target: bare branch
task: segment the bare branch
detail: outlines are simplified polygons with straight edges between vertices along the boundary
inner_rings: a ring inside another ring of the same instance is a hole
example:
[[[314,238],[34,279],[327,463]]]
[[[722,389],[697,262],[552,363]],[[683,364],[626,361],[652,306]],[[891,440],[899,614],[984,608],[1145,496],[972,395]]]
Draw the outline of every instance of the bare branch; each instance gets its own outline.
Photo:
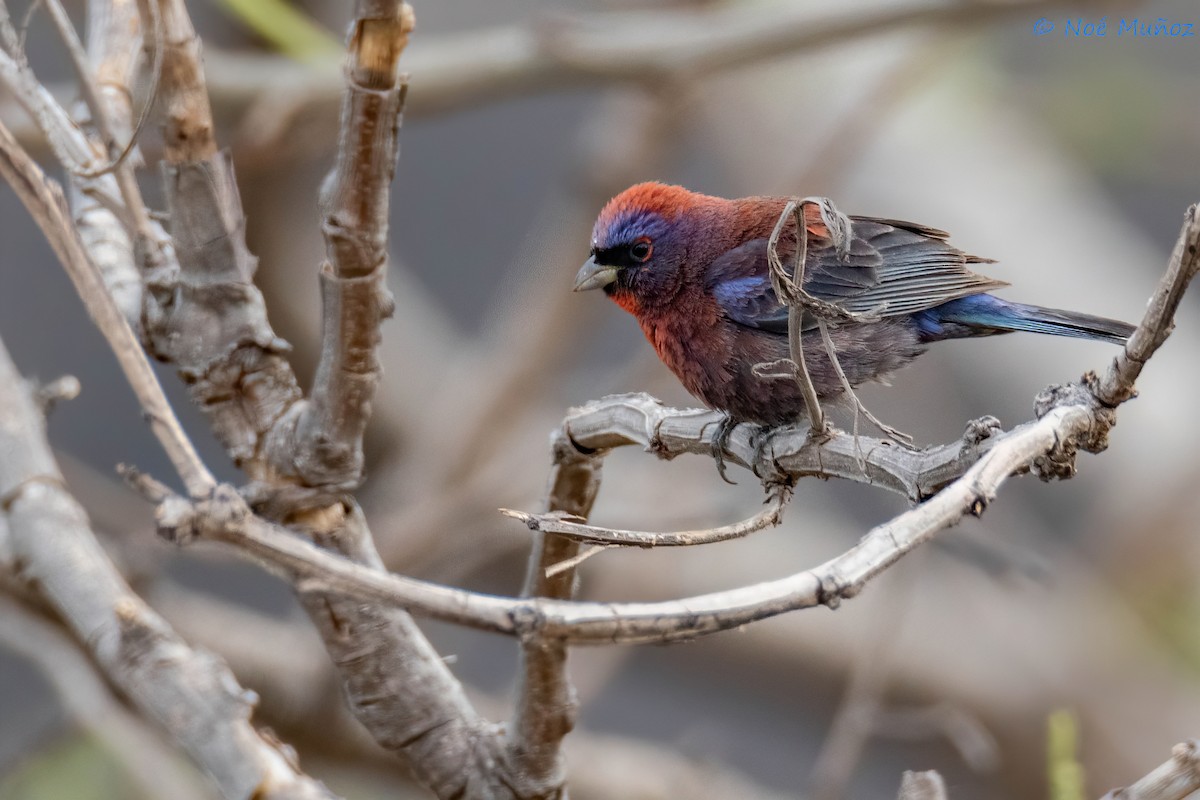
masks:
[[[169,797],[173,800],[204,800],[212,795],[200,789],[198,774],[184,774],[185,764],[145,722],[116,698],[79,647],[61,628],[19,602],[0,593],[0,644],[35,663],[50,683],[66,711],[93,737],[105,744],[145,797]]]
[[[565,793],[566,769],[561,749],[562,740],[574,727],[579,704],[567,674],[567,645],[559,638],[535,634],[523,638],[517,702],[508,742],[508,752],[523,795],[534,797],[555,797]],[[585,519],[590,512],[600,485],[601,459],[579,451],[560,431],[552,440],[553,461],[545,505],[549,511]],[[523,594],[527,597],[567,599],[573,597],[580,552],[579,542],[548,532],[537,534],[531,555]]]
[[[6,53],[0,50],[0,80],[27,111],[70,176],[70,184],[81,235],[131,327],[138,328],[141,315],[141,288],[137,260],[126,229],[137,232],[143,259],[160,255],[162,236],[160,227],[148,218],[129,163],[125,163],[115,176],[104,168],[105,146],[87,136],[81,126],[94,117],[100,125],[108,114],[114,127],[128,127],[129,101],[127,86],[135,65],[136,51],[127,30],[121,31],[122,14],[105,3],[89,4],[89,45],[93,47],[94,66],[102,87],[90,89],[102,109],[89,114],[83,106],[77,123],[32,74],[18,52]],[[53,14],[78,64],[81,60],[78,40],[66,18]],[[115,33],[124,36],[119,46],[109,40]]]
[[[972,424],[961,441],[911,452],[886,440],[835,433],[824,442],[809,441],[806,431],[788,427],[774,429],[761,438],[753,425],[736,426],[726,443],[730,460],[749,469],[765,481],[782,484],[807,476],[837,477],[886,489],[916,502],[928,497],[959,476],[994,444],[995,428]],[[591,451],[631,445],[641,446],[662,458],[670,459],[682,454],[710,455],[712,430],[718,418],[715,412],[671,409],[645,394],[610,396],[572,410],[564,423],[572,442]]]
[[[609,546],[657,547],[694,546],[737,539],[781,523],[783,506],[787,500],[783,492],[769,501],[770,507],[747,519],[729,525],[705,529],[670,532],[652,532],[604,528],[580,523],[556,514],[534,514],[502,508],[501,514],[524,522],[531,530],[554,534],[576,541]]]
[[[1200,790],[1200,740],[1190,740],[1174,746],[1170,759],[1130,786],[1112,790],[1104,796],[1103,800],[1184,800]]]
[[[540,636],[581,644],[661,642],[695,638],[795,610],[820,605],[834,606],[858,593],[869,580],[967,514],[979,514],[1007,476],[1093,429],[1093,409],[1079,404],[1055,407],[1037,422],[1026,424],[1001,437],[963,477],[920,506],[870,531],[854,549],[817,567],[783,578],[750,586],[660,603],[618,603],[568,602],[537,597],[521,600],[486,595],[368,569],[323,551],[252,515],[232,487],[219,486],[211,497],[191,502],[172,495],[159,507],[159,524],[167,536],[181,544],[197,538],[230,543],[295,582],[302,591],[323,591],[410,610],[442,620],[521,637]],[[566,555],[558,554],[551,565]]]
[[[297,584],[297,592],[341,677],[350,709],[379,745],[403,757],[413,774],[439,797],[510,797],[500,728],[482,718],[472,706],[460,684],[409,615],[327,591],[318,585]],[[324,528],[311,527],[306,531],[317,543],[342,554],[373,574],[383,574],[382,564],[360,510],[352,505],[339,516],[334,510],[309,517]]]
[[[163,28],[162,83],[161,101],[164,107],[164,157],[169,164],[182,164],[210,161],[216,154],[217,148],[210,104],[202,64],[201,43],[193,27],[183,0],[148,0],[159,4]]]
[[[298,437],[295,423],[313,406],[302,400],[292,370],[283,357],[288,345],[273,336],[260,295],[251,282],[256,263],[244,244],[244,220],[229,157],[216,151],[197,40],[184,6],[176,0],[163,0],[167,45],[161,93],[167,109],[165,183],[178,264],[166,263],[148,277],[147,337],[156,354],[176,365],[232,456],[250,475],[262,500],[322,544],[343,554],[367,573],[380,567],[366,523],[349,500],[298,490],[281,502],[272,496],[298,478],[312,486],[331,481],[358,482],[358,464],[347,475],[335,441],[320,424]],[[311,584],[295,587],[343,678],[354,711],[381,745],[407,756],[415,774],[441,796],[503,796],[502,776],[489,767],[503,757],[495,728],[479,718],[445,665],[406,614],[367,607]],[[357,404],[360,422],[365,422],[369,387],[375,378],[363,365],[373,364],[381,304],[387,181],[395,153],[395,119],[403,94],[394,68],[412,17],[401,4],[364,2],[354,39],[359,49],[350,69],[345,160],[338,168],[343,184],[330,203],[330,229],[336,275],[331,276],[330,342],[339,349],[332,373],[317,379],[318,394],[337,382],[325,423]],[[378,90],[382,75],[392,88]]]
[[[380,325],[395,307],[386,286],[389,192],[396,165],[399,119],[408,82],[399,74],[399,60],[415,23],[411,6],[398,2],[360,2],[350,39],[346,73],[347,82],[336,165],[325,186],[323,227],[329,259],[321,271],[324,314],[323,343],[310,403],[304,406],[294,424],[296,466],[310,483],[321,485],[354,485],[362,478],[362,440],[379,377]]]
[[[949,800],[944,780],[938,772],[931,770],[923,772],[906,771],[903,775],[898,800]]]
[[[160,98],[165,109],[163,182],[170,219],[170,229],[178,262],[167,262],[147,275],[145,325],[147,347],[159,358],[176,366],[197,406],[209,417],[214,432],[232,458],[256,480],[296,472],[284,461],[273,463],[264,441],[284,412],[300,400],[301,392],[285,356],[290,346],[275,335],[268,321],[262,296],[252,282],[257,263],[245,245],[245,221],[230,157],[217,151],[200,59],[200,45],[181,0],[160,0],[165,37]]]
[[[1105,377],[1096,388],[1097,397],[1106,405],[1115,406],[1135,396],[1134,383],[1148,359],[1163,343],[1174,329],[1174,316],[1190,281],[1200,269],[1200,223],[1197,219],[1197,206],[1193,205],[1186,210],[1182,229],[1171,254],[1167,273],[1150,301],[1142,322],[1129,339],[1123,352],[1117,356]]]
[[[213,778],[225,797],[240,800],[251,795],[266,798],[332,798],[324,787],[301,773],[290,750],[255,730],[249,720],[256,698],[240,687],[225,665],[213,655],[193,650],[131,590],[108,559],[90,530],[85,512],[63,488],[63,479],[45,442],[42,418],[31,394],[0,345],[0,419],[7,421],[0,429],[0,496],[8,528],[7,543],[22,580],[35,587],[91,652],[108,677],[148,717],[153,720]]]
[[[108,165],[69,175],[68,196],[81,237],[113,297],[134,330],[141,331],[142,305],[142,268],[151,268],[168,259],[169,242],[161,225],[150,218],[133,172],[140,163],[140,155],[135,155],[138,136],[146,118],[161,69],[161,47],[154,47],[150,97],[134,123],[131,88],[140,59],[136,35],[141,29],[137,6],[132,0],[96,0],[87,6],[87,62],[79,69],[81,85],[91,97],[88,104],[79,104],[73,117],[84,128],[93,123],[111,160]],[[119,194],[125,203],[119,208],[111,208],[103,199],[106,194]],[[57,20],[65,38],[70,37],[69,24],[65,19]],[[143,42],[151,41],[156,29],[152,26],[143,31]],[[105,187],[116,181],[116,192]],[[120,138],[126,139],[124,146],[117,145]]]
[[[101,163],[100,148],[94,146],[49,91],[38,81],[20,55],[6,52],[0,47],[0,81],[24,109],[45,138],[56,158],[69,172],[87,172]],[[115,184],[112,201],[116,205]],[[0,11],[6,7],[0,1]]]
[[[151,427],[192,496],[205,495],[215,484],[212,475],[201,461],[183,430],[121,309],[106,288],[102,277],[87,252],[71,219],[60,187],[49,179],[17,143],[7,128],[0,124],[0,175],[11,186],[31,214],[69,275],[94,322],[106,338],[148,418]]]

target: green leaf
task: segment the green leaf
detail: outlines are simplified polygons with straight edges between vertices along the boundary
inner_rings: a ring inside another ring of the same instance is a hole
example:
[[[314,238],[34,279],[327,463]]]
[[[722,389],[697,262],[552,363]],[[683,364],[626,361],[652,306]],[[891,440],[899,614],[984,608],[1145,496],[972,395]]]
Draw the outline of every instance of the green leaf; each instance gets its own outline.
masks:
[[[1049,715],[1047,722],[1047,763],[1050,800],[1084,800],[1085,796],[1084,768],[1077,758],[1078,744],[1078,723],[1073,713],[1068,710],[1057,710]]]
[[[114,757],[94,739],[80,733],[68,733],[19,763],[0,783],[0,800],[61,800],[66,797],[82,800],[129,800],[143,797],[136,790]]]
[[[343,50],[341,42],[331,34],[285,0],[219,0],[219,4],[248,28],[270,43],[283,54],[301,61],[319,61],[338,56]]]

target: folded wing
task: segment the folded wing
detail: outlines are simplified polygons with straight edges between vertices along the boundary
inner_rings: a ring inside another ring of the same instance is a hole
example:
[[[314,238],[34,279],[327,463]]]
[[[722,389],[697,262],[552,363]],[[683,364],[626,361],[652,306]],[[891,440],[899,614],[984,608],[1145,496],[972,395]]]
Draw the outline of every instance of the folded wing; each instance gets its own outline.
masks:
[[[853,239],[848,257],[841,261],[829,239],[809,234],[804,287],[813,296],[834,303],[853,313],[874,313],[884,317],[913,314],[965,296],[982,293],[1008,285],[969,270],[968,265],[990,260],[969,255],[948,244],[945,232],[911,223],[864,217],[853,217]],[[780,304],[769,282],[766,238],[748,241],[717,259],[709,269],[709,289],[730,319],[746,326],[779,333],[787,333],[787,309]],[[795,253],[795,241],[781,241],[779,254],[788,268]]]

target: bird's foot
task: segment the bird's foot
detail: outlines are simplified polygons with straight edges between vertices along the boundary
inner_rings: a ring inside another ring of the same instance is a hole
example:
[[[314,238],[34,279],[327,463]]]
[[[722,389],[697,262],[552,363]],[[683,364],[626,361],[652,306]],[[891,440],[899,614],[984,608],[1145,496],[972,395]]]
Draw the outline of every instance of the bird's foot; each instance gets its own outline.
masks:
[[[735,481],[731,480],[726,474],[724,453],[731,434],[737,423],[730,415],[724,415],[717,424],[711,443],[712,453],[719,475],[727,484],[736,485]]]

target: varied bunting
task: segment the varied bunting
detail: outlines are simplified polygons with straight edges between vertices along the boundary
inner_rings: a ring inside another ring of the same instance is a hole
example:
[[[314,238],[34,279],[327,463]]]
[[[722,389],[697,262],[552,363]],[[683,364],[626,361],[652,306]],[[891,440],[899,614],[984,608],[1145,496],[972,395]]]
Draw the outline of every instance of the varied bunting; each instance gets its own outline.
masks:
[[[788,198],[756,197],[728,200],[658,183],[643,183],[626,190],[607,203],[594,225],[590,257],[576,276],[575,291],[600,289],[636,318],[658,355],[696,398],[728,415],[727,423],[748,421],[771,426],[795,421],[806,407],[794,381],[765,379],[751,373],[756,364],[788,358],[788,312],[775,295],[768,273],[767,243]],[[849,252],[837,252],[817,209],[806,205],[807,253],[803,286],[814,297],[840,305],[845,311],[870,314],[875,321],[843,322],[829,328],[838,360],[852,386],[881,379],[912,361],[933,341],[1027,331],[1123,344],[1134,330],[1130,324],[1090,315],[1011,302],[987,293],[1008,284],[973,272],[968,266],[991,260],[966,254],[948,243],[945,231],[898,220],[852,216]],[[842,384],[831,364],[815,321],[806,321],[802,335],[805,363],[821,400],[842,394]],[[788,226],[776,250],[787,266],[796,253],[794,226]]]

